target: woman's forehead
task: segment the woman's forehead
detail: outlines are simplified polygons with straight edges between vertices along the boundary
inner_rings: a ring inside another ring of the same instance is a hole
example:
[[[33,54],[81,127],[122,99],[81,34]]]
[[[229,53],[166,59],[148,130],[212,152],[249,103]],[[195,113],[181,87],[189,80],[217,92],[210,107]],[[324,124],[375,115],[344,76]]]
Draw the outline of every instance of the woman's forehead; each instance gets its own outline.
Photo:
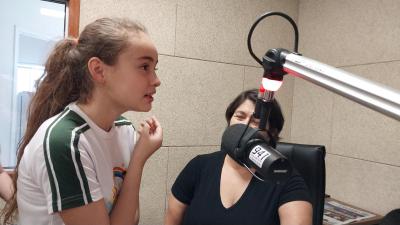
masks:
[[[239,105],[237,109],[234,111],[237,112],[249,113],[253,113],[255,106],[255,105],[251,100],[247,99],[243,102],[243,103]]]

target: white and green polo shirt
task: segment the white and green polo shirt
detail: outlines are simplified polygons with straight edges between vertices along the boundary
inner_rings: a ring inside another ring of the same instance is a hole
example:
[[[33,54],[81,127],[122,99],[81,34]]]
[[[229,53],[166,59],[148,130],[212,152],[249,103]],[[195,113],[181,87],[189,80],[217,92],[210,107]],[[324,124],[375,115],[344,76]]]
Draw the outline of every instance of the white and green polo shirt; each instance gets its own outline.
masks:
[[[95,124],[75,103],[71,103],[64,111],[44,122],[26,147],[19,166],[17,185],[17,198],[19,215],[18,220],[20,224],[64,224],[57,212],[67,209],[85,205],[103,198],[109,213],[118,194],[127,168],[129,164],[130,156],[135,144],[136,136],[135,130],[131,122],[122,117],[117,119],[110,131],[106,132]]]

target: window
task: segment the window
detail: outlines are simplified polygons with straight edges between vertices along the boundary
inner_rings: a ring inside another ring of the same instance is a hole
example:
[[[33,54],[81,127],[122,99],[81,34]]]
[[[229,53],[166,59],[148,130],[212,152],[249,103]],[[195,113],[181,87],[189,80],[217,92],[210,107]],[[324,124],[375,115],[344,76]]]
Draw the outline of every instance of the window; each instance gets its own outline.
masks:
[[[2,50],[0,54],[0,133],[0,162],[3,167],[14,167],[16,163],[16,150],[25,130],[27,115],[27,108],[31,98],[36,89],[36,82],[43,75],[44,69],[44,64],[48,54],[56,42],[65,36],[66,27],[68,27],[68,33],[72,36],[78,36],[79,12],[79,0],[61,1],[63,0],[4,0],[0,2],[0,17],[1,37],[0,47]]]

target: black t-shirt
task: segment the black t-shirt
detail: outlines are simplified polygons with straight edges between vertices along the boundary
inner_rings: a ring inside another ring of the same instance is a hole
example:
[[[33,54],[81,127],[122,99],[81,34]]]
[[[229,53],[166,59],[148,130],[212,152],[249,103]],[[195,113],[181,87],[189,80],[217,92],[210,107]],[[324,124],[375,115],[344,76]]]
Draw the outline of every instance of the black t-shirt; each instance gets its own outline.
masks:
[[[278,208],[283,204],[288,202],[297,200],[310,201],[310,199],[307,187],[301,176],[295,173],[284,183],[278,185],[267,181],[263,182],[253,177],[245,191],[238,201],[229,208],[225,208],[222,204],[220,196],[220,181],[225,155],[221,150],[210,154],[200,155],[191,160],[181,172],[172,187],[172,192],[176,199],[188,206],[184,214],[182,225],[259,225],[274,225],[279,224]]]

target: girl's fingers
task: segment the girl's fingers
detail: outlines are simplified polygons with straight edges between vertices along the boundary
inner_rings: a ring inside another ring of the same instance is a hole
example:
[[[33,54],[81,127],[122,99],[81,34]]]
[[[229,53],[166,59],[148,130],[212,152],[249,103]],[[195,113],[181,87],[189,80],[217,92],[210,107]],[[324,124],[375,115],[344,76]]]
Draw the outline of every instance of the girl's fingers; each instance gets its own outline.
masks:
[[[147,119],[146,120],[146,121],[149,125],[151,130],[154,131],[157,127],[157,126],[153,118],[149,118]]]
[[[146,132],[146,133],[151,135],[157,133],[155,132],[160,132],[161,127],[159,121],[155,118],[157,117],[153,116],[151,117],[146,119],[140,123],[141,129],[142,127],[141,132]],[[145,128],[147,129],[144,129]]]
[[[152,119],[156,127],[161,127],[160,123],[159,122],[154,115],[153,117],[152,115]]]

